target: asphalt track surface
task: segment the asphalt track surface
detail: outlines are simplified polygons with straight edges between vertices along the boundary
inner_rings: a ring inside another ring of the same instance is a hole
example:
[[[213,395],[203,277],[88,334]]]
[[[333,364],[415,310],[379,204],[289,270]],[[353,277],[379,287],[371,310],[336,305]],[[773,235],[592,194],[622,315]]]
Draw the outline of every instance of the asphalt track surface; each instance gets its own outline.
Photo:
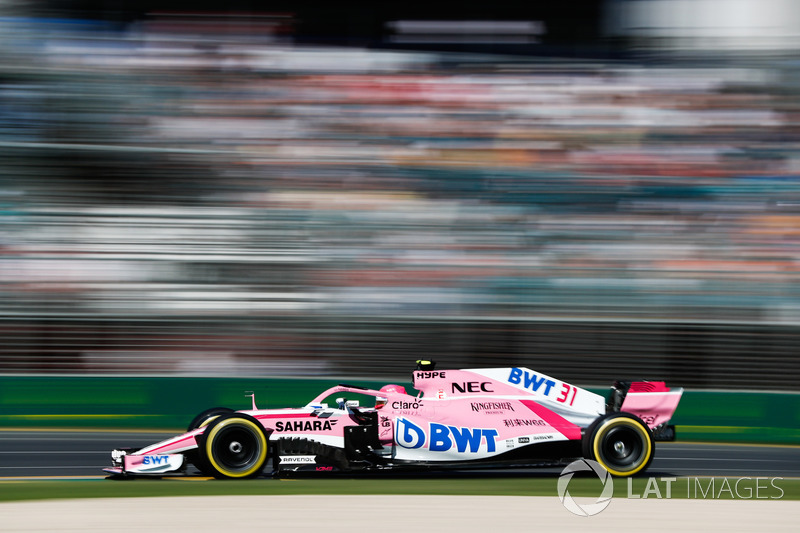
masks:
[[[143,447],[174,435],[165,433],[118,432],[0,430],[0,478],[55,477],[88,477],[103,476],[102,468],[110,465],[110,450],[119,447]],[[657,443],[655,456],[647,475],[668,476],[733,476],[800,477],[800,447],[789,446],[735,445],[671,442]],[[500,471],[495,475],[512,475],[551,476],[561,471],[561,467],[505,471]],[[493,471],[482,470],[475,475],[494,475]],[[429,475],[448,475],[433,473]]]

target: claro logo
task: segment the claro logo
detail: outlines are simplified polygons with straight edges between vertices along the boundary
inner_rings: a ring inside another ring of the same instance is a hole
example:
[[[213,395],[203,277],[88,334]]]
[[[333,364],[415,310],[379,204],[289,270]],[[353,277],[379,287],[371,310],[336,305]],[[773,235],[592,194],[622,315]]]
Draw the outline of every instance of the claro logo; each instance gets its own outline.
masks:
[[[410,449],[422,448],[427,444],[428,449],[433,452],[446,452],[454,448],[458,453],[477,453],[485,443],[485,452],[496,452],[496,438],[498,434],[497,429],[468,428],[451,426],[430,422],[427,432],[421,427],[402,417],[398,417],[396,421],[395,439],[398,445]]]
[[[390,405],[393,409],[416,410],[421,408],[424,405],[420,402],[416,401],[412,402],[400,401],[395,401]]]

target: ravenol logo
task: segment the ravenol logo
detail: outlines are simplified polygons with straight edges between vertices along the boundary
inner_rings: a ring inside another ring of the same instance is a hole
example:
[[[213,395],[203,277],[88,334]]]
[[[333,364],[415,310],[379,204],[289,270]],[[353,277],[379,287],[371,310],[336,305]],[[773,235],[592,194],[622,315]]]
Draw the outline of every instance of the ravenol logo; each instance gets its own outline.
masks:
[[[613,481],[611,476],[608,471],[595,461],[586,459],[579,459],[569,464],[561,473],[558,481],[557,488],[558,495],[561,502],[567,510],[577,515],[586,517],[598,514],[604,510],[610,503],[613,493]],[[603,484],[602,492],[595,502],[581,505],[576,502],[569,492],[568,486],[575,472],[583,472],[591,471],[595,473]]]
[[[486,442],[486,452],[496,452],[496,438],[498,434],[497,429],[468,428],[442,425],[434,422],[429,423],[428,432],[411,421],[399,416],[396,421],[395,442],[404,448],[415,449],[423,447],[427,441],[429,450],[443,452],[451,450],[454,446],[459,453],[478,453],[482,443]]]

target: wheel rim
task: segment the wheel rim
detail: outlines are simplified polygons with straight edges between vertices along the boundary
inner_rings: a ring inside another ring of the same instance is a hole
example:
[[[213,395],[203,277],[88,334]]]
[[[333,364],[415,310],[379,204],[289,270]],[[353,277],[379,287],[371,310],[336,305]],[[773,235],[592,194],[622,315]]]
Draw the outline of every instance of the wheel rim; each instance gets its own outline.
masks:
[[[258,426],[249,420],[235,418],[223,420],[211,428],[207,443],[208,456],[211,464],[217,472],[227,477],[246,477],[258,472],[266,459],[266,439]]]
[[[623,476],[636,474],[645,468],[649,462],[652,452],[651,448],[652,442],[646,428],[634,420],[626,418],[613,418],[606,421],[597,429],[593,446],[595,459],[612,474]]]
[[[640,433],[633,428],[624,426],[618,426],[610,429],[604,438],[604,441],[601,447],[601,453],[605,463],[618,467],[629,467],[636,464],[643,457],[644,445]]]

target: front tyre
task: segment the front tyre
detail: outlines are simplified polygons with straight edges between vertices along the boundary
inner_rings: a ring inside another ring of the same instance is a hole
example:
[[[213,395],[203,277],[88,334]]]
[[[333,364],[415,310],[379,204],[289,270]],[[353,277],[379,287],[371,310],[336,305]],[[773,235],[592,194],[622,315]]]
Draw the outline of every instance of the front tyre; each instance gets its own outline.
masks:
[[[225,407],[215,407],[204,411],[197,415],[188,425],[187,432],[193,431],[193,430],[207,425],[219,416],[235,412],[233,409]]]
[[[258,476],[267,461],[268,453],[268,441],[261,425],[251,417],[239,414],[232,414],[220,416],[210,423],[204,433],[203,455],[210,472],[215,477],[240,479]]]
[[[637,417],[628,413],[618,412],[600,417],[591,424],[584,434],[583,447],[583,453],[585,457],[596,461],[614,476],[626,477],[635,475],[643,471],[648,467],[654,456],[655,446],[650,429]]]
[[[206,426],[220,416],[227,415],[235,412],[234,410],[226,407],[215,407],[204,411],[195,416],[189,424],[186,431],[190,432],[196,429]],[[196,466],[200,472],[207,476],[213,476],[215,472],[210,467],[205,459],[201,449],[191,450],[185,454],[188,461]]]

